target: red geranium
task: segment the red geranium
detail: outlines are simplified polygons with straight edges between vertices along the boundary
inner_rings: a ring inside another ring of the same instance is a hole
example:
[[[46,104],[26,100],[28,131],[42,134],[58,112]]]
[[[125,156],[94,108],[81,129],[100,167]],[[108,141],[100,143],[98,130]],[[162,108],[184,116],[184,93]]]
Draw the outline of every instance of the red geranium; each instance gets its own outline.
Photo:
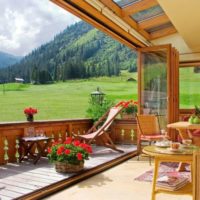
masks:
[[[39,112],[38,111],[36,108],[28,107],[30,108],[25,108],[24,110],[24,114],[29,115],[33,115]]]
[[[60,155],[64,152],[60,149],[57,150],[57,155]]]
[[[51,162],[61,162],[73,164],[78,164],[81,162],[85,162],[83,161],[89,159],[89,154],[92,153],[92,149],[90,145],[83,143],[82,143],[78,140],[72,140],[72,138],[68,137],[63,143],[61,142],[54,142],[51,148],[48,148],[48,157]]]
[[[51,153],[52,152],[51,148],[49,148],[47,149],[48,153]]]
[[[65,144],[71,144],[72,142],[72,138],[71,137],[67,137],[64,143]]]
[[[71,151],[68,149],[66,149],[65,152],[66,155],[70,154]]]
[[[122,113],[131,114],[136,114],[138,109],[137,110],[138,102],[137,101],[131,100],[124,105],[124,110],[123,108]]]
[[[81,144],[79,140],[76,140],[72,143],[76,146],[79,146]]]
[[[77,155],[76,155],[78,160],[80,160],[78,161],[82,160],[82,154],[81,153],[77,153]]]

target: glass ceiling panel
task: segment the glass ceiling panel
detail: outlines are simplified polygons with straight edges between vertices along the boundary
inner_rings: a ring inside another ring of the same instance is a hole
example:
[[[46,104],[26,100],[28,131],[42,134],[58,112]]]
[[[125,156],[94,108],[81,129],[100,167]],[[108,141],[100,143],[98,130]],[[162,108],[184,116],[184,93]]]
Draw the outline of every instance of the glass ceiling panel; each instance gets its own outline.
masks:
[[[145,10],[143,10],[132,15],[131,16],[135,21],[139,23],[143,21],[154,17],[160,15],[164,13],[164,12],[160,6],[158,5]]]
[[[130,5],[137,2],[142,1],[140,0],[113,0],[118,6],[123,7]]]
[[[171,22],[169,22],[158,26],[147,29],[144,30],[148,32],[148,33],[152,33],[166,28],[171,27],[173,26]]]

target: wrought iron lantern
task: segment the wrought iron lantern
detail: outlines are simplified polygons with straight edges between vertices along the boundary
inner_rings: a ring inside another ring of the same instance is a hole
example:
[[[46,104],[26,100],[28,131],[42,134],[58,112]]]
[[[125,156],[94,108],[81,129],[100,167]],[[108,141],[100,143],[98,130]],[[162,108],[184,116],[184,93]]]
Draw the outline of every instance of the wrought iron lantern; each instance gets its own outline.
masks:
[[[100,92],[100,88],[98,87],[97,86],[97,90],[92,92],[91,93],[92,102],[97,103],[101,105],[103,104],[103,99],[104,101],[105,92],[104,94],[101,90]]]

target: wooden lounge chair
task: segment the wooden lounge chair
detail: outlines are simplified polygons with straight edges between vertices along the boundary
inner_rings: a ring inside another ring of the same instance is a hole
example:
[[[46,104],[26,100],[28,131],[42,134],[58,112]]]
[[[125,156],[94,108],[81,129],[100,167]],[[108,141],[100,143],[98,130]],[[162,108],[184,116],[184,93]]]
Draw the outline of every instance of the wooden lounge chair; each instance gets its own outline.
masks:
[[[127,107],[130,102],[125,102],[123,101],[112,107],[94,124],[91,129],[89,129],[87,133],[83,135],[77,135],[73,134],[74,137],[83,140],[87,143],[90,144],[94,142],[98,141],[98,145],[100,143],[101,145],[112,149],[119,152],[123,153],[124,151],[117,148],[110,137],[108,133],[108,129],[114,120],[117,115],[121,112],[123,108]],[[100,126],[100,125],[103,121],[104,122],[103,125]]]

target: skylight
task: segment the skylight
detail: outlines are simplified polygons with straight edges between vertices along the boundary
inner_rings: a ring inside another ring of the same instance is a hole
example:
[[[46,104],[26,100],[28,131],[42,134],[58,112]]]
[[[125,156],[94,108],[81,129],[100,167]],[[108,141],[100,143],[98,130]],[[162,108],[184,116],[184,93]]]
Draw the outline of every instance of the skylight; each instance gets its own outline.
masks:
[[[173,26],[171,22],[170,22],[157,26],[147,29],[144,30],[148,32],[148,33],[152,33],[166,28]]]
[[[113,0],[117,5],[121,7],[121,8],[132,4],[138,2],[142,0]]]
[[[139,23],[143,21],[154,17],[159,15],[164,14],[164,12],[160,6],[158,5],[156,6],[154,6],[148,9],[140,11],[140,12],[135,13],[132,15],[131,16],[135,21]]]

